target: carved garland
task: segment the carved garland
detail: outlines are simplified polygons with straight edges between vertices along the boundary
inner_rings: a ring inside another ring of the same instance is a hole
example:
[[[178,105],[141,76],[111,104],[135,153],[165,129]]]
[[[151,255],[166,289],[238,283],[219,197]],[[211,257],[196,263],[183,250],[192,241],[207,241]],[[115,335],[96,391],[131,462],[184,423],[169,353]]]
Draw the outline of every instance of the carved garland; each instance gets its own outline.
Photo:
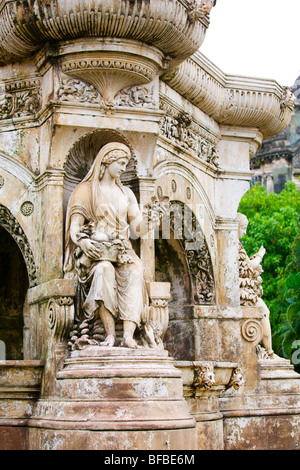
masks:
[[[24,258],[26,265],[29,278],[30,287],[37,285],[37,272],[35,263],[32,251],[30,245],[26,236],[22,228],[18,222],[8,209],[0,203],[0,225],[5,229],[6,229],[16,242],[20,249]]]

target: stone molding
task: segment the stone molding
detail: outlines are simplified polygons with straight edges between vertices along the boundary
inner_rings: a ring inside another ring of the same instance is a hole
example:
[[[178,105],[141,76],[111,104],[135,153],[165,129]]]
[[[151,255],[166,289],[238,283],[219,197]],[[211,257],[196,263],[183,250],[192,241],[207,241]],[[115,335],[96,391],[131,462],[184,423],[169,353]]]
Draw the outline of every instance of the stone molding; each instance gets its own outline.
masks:
[[[286,101],[286,90],[278,85],[274,80],[252,78],[229,75],[223,72],[198,51],[193,56],[189,58],[175,70],[164,74],[162,78],[167,84],[200,109],[221,124],[234,125],[259,128],[264,140],[282,131],[288,125],[293,107],[291,100]]]
[[[2,0],[0,4],[0,63],[8,63],[27,56],[41,47],[48,41],[66,41],[86,36],[95,37],[116,37],[137,40],[159,48],[165,54],[183,60],[198,50],[202,43],[209,23],[208,16],[198,17],[196,21],[191,21],[191,5],[194,1],[180,0],[152,0],[145,3],[140,0],[118,0],[113,2],[109,0],[97,0],[91,3],[87,0],[77,0],[73,2],[66,2],[62,0],[49,0],[45,2],[40,0],[24,1]]]

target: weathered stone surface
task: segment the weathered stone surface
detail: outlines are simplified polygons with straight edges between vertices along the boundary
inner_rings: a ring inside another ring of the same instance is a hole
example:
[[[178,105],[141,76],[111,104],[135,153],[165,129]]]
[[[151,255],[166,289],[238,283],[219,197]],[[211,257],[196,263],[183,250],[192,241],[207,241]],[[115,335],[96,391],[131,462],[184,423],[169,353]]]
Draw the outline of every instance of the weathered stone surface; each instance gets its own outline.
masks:
[[[24,273],[5,294],[10,307],[20,300],[12,315],[0,314],[0,339],[3,351],[14,352],[9,338],[16,338],[18,363],[0,362],[0,439],[4,448],[61,449],[172,449],[299,448],[299,377],[286,361],[264,361],[255,353],[261,340],[263,312],[258,306],[241,305],[237,208],[252,176],[248,162],[264,140],[286,128],[293,108],[286,90],[271,80],[233,76],[221,71],[198,51],[209,23],[210,0],[120,1],[82,2],[40,1],[29,2],[3,1],[0,6],[0,86],[0,191],[1,259],[8,263],[7,273]],[[119,143],[129,149],[130,158],[121,179],[141,205],[167,197],[173,211],[140,239],[132,241],[133,248],[142,261],[149,298],[149,317],[153,322],[148,332],[148,345],[143,349],[119,348],[123,335],[123,320],[115,319],[116,346],[107,349],[94,344],[94,349],[77,349],[80,329],[84,338],[102,340],[106,331],[100,319],[85,323],[80,321],[77,308],[80,303],[76,281],[64,278],[66,215],[71,194],[88,173],[100,150],[109,143]],[[26,363],[39,360],[34,381],[27,386]],[[1,268],[2,290],[10,281],[5,268]],[[12,378],[10,387],[7,380],[8,368]]]

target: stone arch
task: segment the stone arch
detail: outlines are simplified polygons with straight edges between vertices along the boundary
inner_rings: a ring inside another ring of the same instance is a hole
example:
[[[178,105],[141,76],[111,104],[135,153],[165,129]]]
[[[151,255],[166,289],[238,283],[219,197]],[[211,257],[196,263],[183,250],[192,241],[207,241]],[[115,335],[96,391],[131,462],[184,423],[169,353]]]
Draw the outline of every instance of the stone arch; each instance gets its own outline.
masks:
[[[156,234],[156,279],[162,281],[171,282],[173,293],[179,306],[179,310],[184,308],[184,303],[191,305],[207,304],[211,304],[215,303],[215,284],[214,279],[213,266],[207,242],[201,226],[195,215],[189,206],[180,201],[172,200],[169,214],[165,216],[162,222],[159,236]],[[178,299],[174,289],[177,284],[181,286],[181,295]],[[190,290],[189,295],[184,295],[184,286]],[[159,263],[159,255],[163,261]]]
[[[203,242],[196,250],[184,250],[188,262],[189,270],[189,274],[192,280],[192,286],[193,294],[191,302],[195,304],[213,304],[215,301],[215,290],[214,275],[216,263],[216,240],[214,228],[213,228],[215,217],[213,209],[209,199],[201,183],[194,173],[179,162],[165,161],[157,165],[154,171],[154,176],[156,179],[155,191],[157,196],[163,195],[167,196],[172,200],[184,205],[191,215],[197,227],[196,231]],[[204,290],[204,284],[208,285],[207,294],[203,295],[200,289]]]
[[[7,231],[16,243],[23,257],[25,264],[28,276],[29,286],[34,287],[37,283],[37,272],[36,265],[32,251],[29,242],[25,233],[23,229],[17,220],[10,211],[7,207],[0,203],[0,226]]]
[[[163,161],[156,166],[154,170],[153,176],[156,180],[156,192],[161,183],[160,182],[161,180],[165,180],[169,175],[174,177],[178,176],[183,178],[189,185],[194,191],[193,199],[196,204],[200,202],[202,203],[208,216],[211,225],[213,225],[215,220],[215,216],[214,211],[209,198],[204,188],[199,180],[192,171],[184,165],[179,162],[167,161]],[[190,203],[192,199],[188,199],[187,193],[184,197],[179,198],[184,202],[188,204]],[[166,193],[165,187],[163,193],[166,195],[171,195]]]
[[[26,237],[20,225],[5,206],[0,205],[0,340],[5,346],[5,359],[12,360],[23,360],[23,331],[24,325],[23,312],[26,295],[28,288],[36,284],[35,266],[32,254]]]

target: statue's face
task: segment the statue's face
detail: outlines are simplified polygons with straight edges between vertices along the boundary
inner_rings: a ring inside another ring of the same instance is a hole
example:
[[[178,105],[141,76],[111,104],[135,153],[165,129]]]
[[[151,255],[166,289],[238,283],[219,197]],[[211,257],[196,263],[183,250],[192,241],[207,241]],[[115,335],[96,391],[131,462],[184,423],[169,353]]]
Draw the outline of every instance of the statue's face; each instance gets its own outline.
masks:
[[[123,157],[107,166],[106,172],[107,171],[108,171],[111,177],[116,179],[117,177],[118,179],[125,170],[128,162],[128,160],[127,159]]]
[[[239,224],[238,234],[239,238],[241,238],[245,235],[247,230],[247,225],[249,224],[242,223],[244,224]]]

